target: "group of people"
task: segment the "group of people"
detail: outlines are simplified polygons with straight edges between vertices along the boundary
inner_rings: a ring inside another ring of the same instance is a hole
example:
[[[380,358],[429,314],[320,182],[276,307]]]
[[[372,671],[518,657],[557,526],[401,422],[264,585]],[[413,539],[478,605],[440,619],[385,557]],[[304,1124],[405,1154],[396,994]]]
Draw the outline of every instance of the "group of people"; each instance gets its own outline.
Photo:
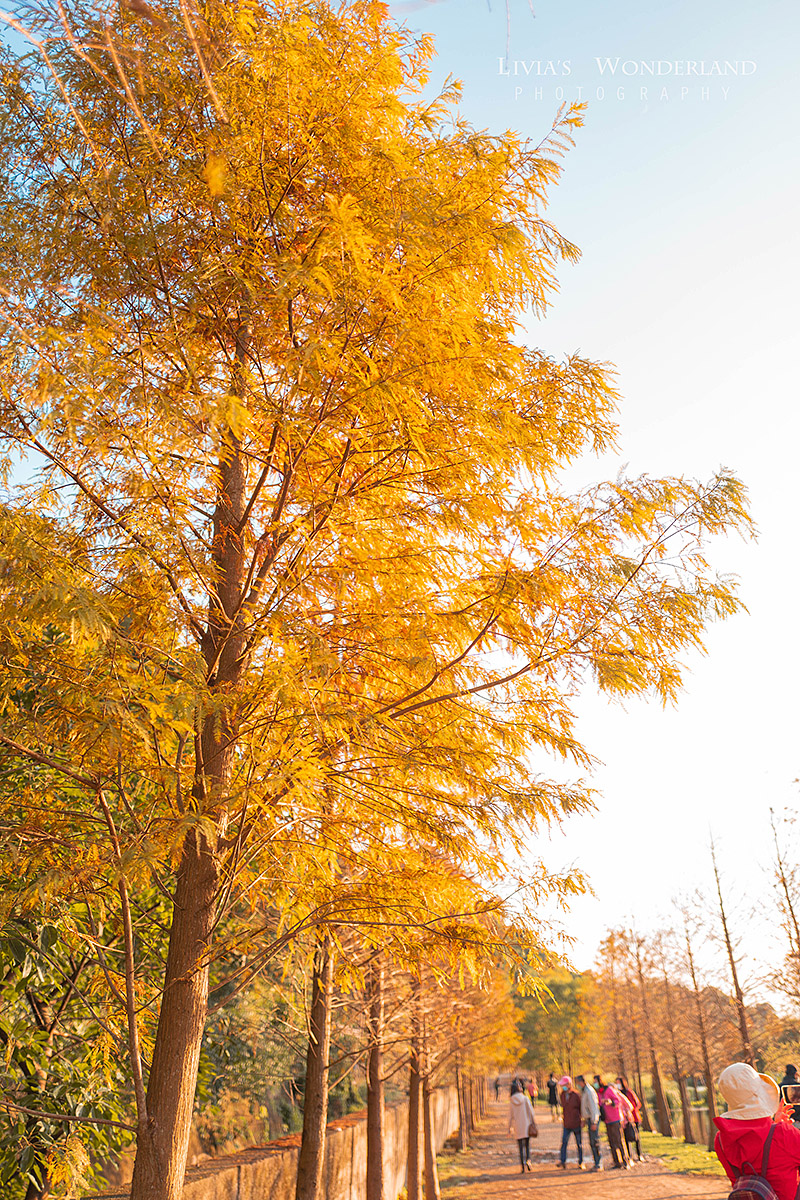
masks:
[[[780,1086],[770,1075],[759,1073],[747,1063],[737,1062],[724,1069],[717,1083],[728,1110],[716,1119],[715,1151],[731,1182],[748,1189],[750,1176],[761,1176],[772,1190],[745,1191],[747,1195],[773,1196],[778,1200],[796,1200],[800,1195],[800,1078],[791,1063]],[[566,1169],[569,1141],[575,1140],[579,1168],[584,1170],[582,1130],[586,1128],[595,1171],[603,1169],[599,1131],[604,1123],[614,1168],[629,1169],[635,1155],[642,1162],[640,1135],[641,1103],[622,1075],[612,1085],[595,1074],[592,1084],[582,1075],[557,1078],[552,1072],[547,1082],[549,1104],[554,1121],[560,1111],[562,1132],[559,1167]],[[521,1172],[531,1171],[530,1139],[538,1134],[532,1101],[536,1094],[532,1085],[526,1090],[524,1080],[517,1078],[511,1084],[509,1130],[518,1140]],[[499,1080],[494,1092],[499,1096]]]
[[[600,1075],[594,1075],[592,1084],[582,1075],[576,1076],[574,1083],[568,1074],[557,1081],[552,1072],[548,1081],[548,1100],[553,1116],[560,1107],[563,1125],[559,1167],[566,1169],[569,1141],[575,1139],[579,1169],[584,1169],[582,1131],[586,1129],[594,1170],[598,1171],[604,1169],[600,1145],[600,1125],[604,1124],[614,1169],[628,1169],[632,1166],[634,1150],[638,1161],[642,1161],[640,1134],[641,1102],[624,1077],[618,1076],[614,1084],[605,1082]]]
[[[619,1077],[615,1084],[605,1083],[600,1076],[594,1076],[594,1083],[589,1083],[583,1075],[576,1076],[574,1085],[570,1076],[564,1076],[558,1081],[552,1072],[547,1082],[548,1100],[554,1118],[560,1108],[563,1125],[559,1166],[566,1170],[569,1142],[575,1140],[579,1169],[585,1169],[583,1158],[583,1128],[587,1133],[594,1170],[603,1170],[603,1164],[600,1146],[600,1124],[604,1123],[614,1168],[625,1169],[630,1167],[634,1150],[638,1160],[642,1160],[640,1136],[641,1103],[624,1078]],[[510,1091],[509,1132],[514,1134],[518,1143],[521,1171],[531,1170],[530,1139],[538,1134],[532,1100],[536,1097],[532,1085],[526,1090],[524,1080],[517,1078],[512,1081]]]

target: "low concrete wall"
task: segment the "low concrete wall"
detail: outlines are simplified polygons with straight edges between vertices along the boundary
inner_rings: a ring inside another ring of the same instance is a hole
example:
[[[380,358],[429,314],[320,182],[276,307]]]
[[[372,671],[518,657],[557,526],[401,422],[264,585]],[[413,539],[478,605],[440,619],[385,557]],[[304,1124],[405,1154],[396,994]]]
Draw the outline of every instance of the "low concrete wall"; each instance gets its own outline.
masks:
[[[301,1136],[296,1134],[279,1141],[209,1160],[187,1171],[182,1200],[293,1200]],[[325,1200],[366,1200],[366,1113],[357,1113],[329,1124],[326,1157]],[[385,1113],[384,1164],[387,1200],[395,1200],[406,1181],[408,1137],[408,1103],[388,1106]],[[455,1088],[441,1088],[432,1094],[433,1124],[437,1153],[459,1126],[457,1094]],[[104,1192],[104,1200],[130,1200],[128,1191]]]

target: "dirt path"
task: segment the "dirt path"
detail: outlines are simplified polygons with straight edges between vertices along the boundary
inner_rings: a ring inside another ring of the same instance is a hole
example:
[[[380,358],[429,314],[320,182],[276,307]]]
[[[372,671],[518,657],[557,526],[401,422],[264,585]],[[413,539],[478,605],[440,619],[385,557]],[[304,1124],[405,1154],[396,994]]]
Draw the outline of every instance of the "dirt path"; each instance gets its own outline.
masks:
[[[452,1167],[443,1170],[442,1188],[443,1200],[603,1200],[615,1200],[619,1197],[640,1200],[721,1200],[728,1195],[730,1185],[723,1178],[688,1176],[670,1172],[655,1160],[636,1165],[629,1171],[613,1170],[605,1136],[601,1132],[604,1172],[578,1171],[573,1139],[565,1172],[557,1166],[562,1126],[550,1122],[549,1110],[540,1105],[535,1108],[541,1136],[532,1144],[534,1165],[531,1173],[521,1175],[516,1142],[507,1134],[508,1099],[502,1096],[499,1102],[490,1101],[487,1116],[470,1150],[452,1159]],[[591,1165],[587,1136],[583,1134],[585,1161]]]

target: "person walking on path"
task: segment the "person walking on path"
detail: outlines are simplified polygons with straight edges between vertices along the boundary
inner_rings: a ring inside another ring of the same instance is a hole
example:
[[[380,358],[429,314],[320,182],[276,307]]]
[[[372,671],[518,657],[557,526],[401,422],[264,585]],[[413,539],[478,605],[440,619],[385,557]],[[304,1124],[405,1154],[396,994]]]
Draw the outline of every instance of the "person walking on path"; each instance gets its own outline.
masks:
[[[630,1169],[630,1161],[623,1143],[622,1134],[623,1105],[630,1108],[629,1104],[611,1084],[604,1084],[600,1076],[594,1076],[598,1097],[601,1109],[602,1117],[606,1125],[606,1133],[613,1161],[613,1169]]]
[[[557,1079],[552,1071],[547,1081],[548,1097],[548,1103],[550,1107],[551,1115],[551,1121],[555,1122],[557,1118],[559,1106],[558,1095],[558,1086]]]
[[[643,1161],[640,1136],[641,1110],[641,1103],[637,1095],[629,1086],[625,1077],[619,1076],[616,1080],[616,1086],[621,1095],[625,1097],[632,1108],[632,1118],[625,1123],[623,1132],[627,1151],[631,1162],[633,1159],[633,1153],[632,1146],[635,1145],[638,1162]]]
[[[575,1080],[581,1096],[581,1116],[587,1130],[590,1148],[594,1162],[593,1170],[598,1171],[603,1169],[599,1136],[600,1107],[597,1095],[592,1085],[588,1083],[583,1075],[578,1075]]]
[[[494,1082],[495,1098],[497,1102],[499,1100],[500,1088],[500,1080],[498,1076]]]
[[[511,1086],[509,1117],[509,1132],[517,1138],[522,1173],[532,1170],[530,1159],[529,1140],[531,1136],[536,1136],[536,1125],[534,1112],[529,1098],[515,1079]]]
[[[570,1076],[564,1076],[559,1081],[558,1085],[560,1090],[559,1099],[562,1110],[562,1120],[563,1124],[559,1166],[566,1170],[567,1150],[570,1135],[574,1136],[577,1147],[579,1169],[584,1170],[581,1127],[582,1120],[581,1111],[581,1096],[574,1087]]]
[[[725,1068],[719,1079],[719,1089],[728,1105],[727,1112],[713,1121],[717,1129],[714,1149],[732,1184],[742,1175],[763,1173],[779,1200],[795,1200],[800,1174],[800,1131],[792,1124],[792,1105],[782,1102],[778,1084],[770,1076],[757,1073],[749,1064],[738,1062]]]

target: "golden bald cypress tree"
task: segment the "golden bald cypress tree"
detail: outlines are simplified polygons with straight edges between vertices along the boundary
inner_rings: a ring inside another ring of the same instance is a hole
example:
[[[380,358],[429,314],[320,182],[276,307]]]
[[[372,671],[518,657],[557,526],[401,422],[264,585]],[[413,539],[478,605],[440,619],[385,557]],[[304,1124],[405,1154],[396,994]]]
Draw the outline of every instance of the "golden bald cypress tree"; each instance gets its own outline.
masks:
[[[669,699],[679,686],[678,651],[701,642],[704,622],[736,608],[729,582],[714,577],[701,553],[703,537],[746,524],[741,485],[724,472],[705,487],[678,479],[617,480],[569,498],[554,487],[555,472],[579,452],[612,444],[615,392],[604,366],[575,357],[560,364],[519,342],[520,310],[543,311],[561,259],[577,252],[545,219],[545,199],[580,113],[564,112],[543,146],[472,130],[454,111],[455,87],[434,102],[421,95],[432,47],[395,25],[379,2],[334,9],[319,0],[127,3],[114,10],[46,0],[21,10],[1,63],[0,423],[9,469],[27,454],[28,480],[12,488],[2,509],[2,749],[14,761],[36,762],[80,791],[79,800],[53,785],[21,864],[59,888],[114,886],[123,916],[130,885],[153,876],[174,901],[155,1037],[141,1067],[133,939],[127,938],[127,1003],[139,1122],[133,1200],[177,1200],[181,1189],[212,957],[222,914],[263,887],[288,912],[298,900],[293,881],[311,877],[321,897],[335,892],[341,845],[425,839],[486,870],[527,844],[532,826],[590,803],[586,786],[549,783],[540,770],[553,751],[587,768],[592,760],[576,736],[569,698],[588,674],[612,694],[649,690]]]

